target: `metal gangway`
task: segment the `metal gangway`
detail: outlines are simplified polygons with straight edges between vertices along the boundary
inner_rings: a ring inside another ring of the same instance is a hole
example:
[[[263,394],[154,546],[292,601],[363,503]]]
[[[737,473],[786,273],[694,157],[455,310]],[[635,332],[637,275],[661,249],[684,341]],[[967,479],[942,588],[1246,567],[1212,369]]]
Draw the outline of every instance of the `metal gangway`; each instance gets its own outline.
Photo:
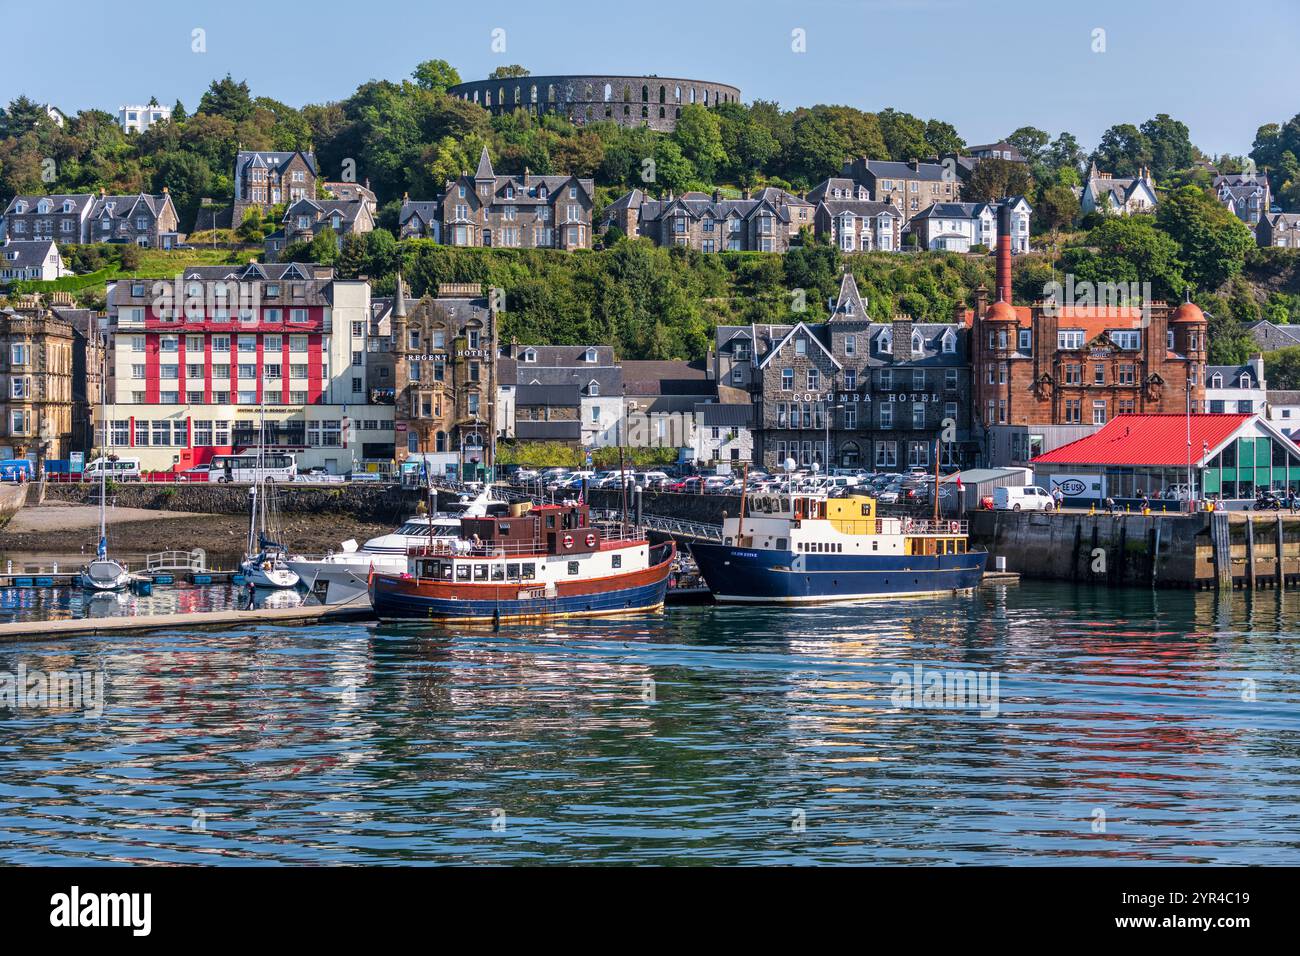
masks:
[[[722,541],[722,528],[718,525],[643,512],[641,516],[642,527],[676,536],[718,542]],[[491,489],[493,494],[503,500],[511,502],[527,501],[536,504],[557,503],[570,496],[531,493],[495,484]],[[459,494],[474,494],[482,491],[482,486],[439,482],[434,489]],[[608,509],[603,511],[592,509],[593,519],[614,524],[621,523],[623,515],[620,510]],[[634,520],[634,505],[629,494],[628,520]]]
[[[169,550],[146,555],[146,565],[144,570],[148,573],[161,572],[207,572],[206,552],[200,548],[189,550]]]

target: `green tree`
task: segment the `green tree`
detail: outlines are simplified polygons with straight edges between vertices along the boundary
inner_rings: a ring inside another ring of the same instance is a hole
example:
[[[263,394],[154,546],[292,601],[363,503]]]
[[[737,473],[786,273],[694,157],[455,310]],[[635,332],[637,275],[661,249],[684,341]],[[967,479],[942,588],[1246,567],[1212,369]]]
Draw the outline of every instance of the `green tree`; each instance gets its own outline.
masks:
[[[1001,159],[991,158],[980,161],[971,172],[963,192],[968,201],[989,202],[1006,197],[1029,194],[1034,186],[1027,164]]]
[[[890,159],[897,161],[905,161],[927,157],[929,153],[926,137],[926,125],[924,121],[908,113],[888,108],[877,114],[882,136]]]
[[[1032,166],[1039,163],[1045,162],[1051,137],[1046,131],[1030,126],[1022,126],[1007,136],[1006,141],[1020,152]]]
[[[461,82],[461,78],[457,70],[444,59],[429,59],[418,64],[411,74],[417,85],[423,89],[441,93]]]
[[[1264,353],[1265,376],[1270,388],[1284,390],[1300,390],[1300,346],[1290,346]]]
[[[530,72],[523,66],[516,64],[499,66],[492,71],[488,78],[493,80],[500,79],[516,78],[529,76]]]
[[[691,104],[683,107],[672,137],[681,149],[681,153],[693,166],[699,177],[709,183],[713,182],[719,169],[727,160],[723,147],[719,121],[703,105]]]
[[[1163,182],[1175,172],[1191,166],[1195,151],[1190,139],[1188,127],[1182,122],[1173,119],[1167,114],[1161,113],[1141,125],[1140,132],[1149,145],[1151,158],[1150,163],[1152,173],[1157,181]]]
[[[1193,186],[1185,186],[1171,193],[1158,205],[1155,220],[1157,225],[1179,245],[1187,279],[1203,290],[1215,290],[1229,279],[1241,272],[1247,252],[1255,246],[1250,230],[1214,197]]]
[[[1151,144],[1140,130],[1131,124],[1120,124],[1109,128],[1104,133],[1097,148],[1092,157],[1099,169],[1123,177],[1135,176],[1142,167],[1150,166],[1152,161]]]
[[[254,108],[247,81],[234,82],[229,72],[224,79],[212,81],[207,91],[203,94],[198,107],[198,112],[223,117],[236,123],[251,118]]]
[[[1070,188],[1058,185],[1052,185],[1043,189],[1034,208],[1034,221],[1045,231],[1054,233],[1060,229],[1069,225],[1079,216],[1080,208],[1078,199]]]

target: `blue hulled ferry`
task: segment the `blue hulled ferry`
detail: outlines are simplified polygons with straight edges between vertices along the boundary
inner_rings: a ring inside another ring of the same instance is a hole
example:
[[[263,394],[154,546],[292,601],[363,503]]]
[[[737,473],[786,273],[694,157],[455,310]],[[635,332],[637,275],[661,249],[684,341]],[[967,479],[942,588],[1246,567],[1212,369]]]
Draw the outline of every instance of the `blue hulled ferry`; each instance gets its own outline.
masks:
[[[692,543],[689,548],[715,599],[721,602],[804,603],[945,595],[969,591],[979,585],[988,556],[986,551],[969,549],[966,522],[880,516],[875,499],[865,496],[827,497],[815,494],[757,495],[742,502],[741,516],[724,518],[721,543]]]

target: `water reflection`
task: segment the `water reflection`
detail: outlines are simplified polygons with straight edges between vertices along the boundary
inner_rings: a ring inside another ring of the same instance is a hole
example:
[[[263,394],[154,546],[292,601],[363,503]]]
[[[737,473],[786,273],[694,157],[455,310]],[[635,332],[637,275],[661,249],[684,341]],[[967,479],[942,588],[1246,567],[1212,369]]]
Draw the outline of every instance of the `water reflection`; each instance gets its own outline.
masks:
[[[0,647],[0,668],[104,669],[110,704],[98,722],[70,712],[0,711],[7,774],[0,784],[0,861],[31,863],[83,859],[182,862],[960,862],[1295,862],[1300,856],[1296,639],[1300,594],[1150,593],[1029,584],[984,590],[966,600],[784,610],[700,607],[630,618],[490,630],[417,625],[242,629]],[[894,706],[892,677],[917,666],[999,675],[999,715]],[[1105,813],[1105,831],[1094,832],[1097,809]]]

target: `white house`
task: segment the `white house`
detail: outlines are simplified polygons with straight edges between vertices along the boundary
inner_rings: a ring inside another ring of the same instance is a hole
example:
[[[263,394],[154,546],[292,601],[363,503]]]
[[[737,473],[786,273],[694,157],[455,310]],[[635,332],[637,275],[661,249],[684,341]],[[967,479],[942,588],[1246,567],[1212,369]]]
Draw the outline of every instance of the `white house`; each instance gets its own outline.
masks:
[[[1116,177],[1111,174],[1099,171],[1094,161],[1090,167],[1085,185],[1081,189],[1079,196],[1081,211],[1086,214],[1098,209],[1108,213],[1124,215],[1154,211],[1157,201],[1155,185],[1148,169],[1144,166],[1136,177]]]
[[[132,132],[143,133],[153,125],[160,122],[170,121],[172,113],[172,108],[163,106],[154,103],[145,105],[125,105],[119,107],[119,124],[125,132]]]
[[[50,281],[73,273],[65,266],[54,240],[41,240],[8,240],[0,248],[0,284],[21,280],[37,280]]]
[[[1005,203],[1011,206],[1011,247],[1014,254],[1027,252],[1029,248],[1030,218],[1033,209],[1022,195],[1001,200],[996,203],[935,203],[913,217],[908,227],[915,237],[919,248],[935,251],[969,252],[972,246],[981,245],[989,249],[995,248],[999,239],[998,232],[997,213],[999,206]]]
[[[1241,366],[1206,366],[1206,411],[1215,414],[1250,414],[1264,411],[1268,398],[1262,355],[1257,355]]]
[[[733,463],[737,466],[752,461],[754,448],[753,431],[753,405],[748,403],[711,403],[699,403],[695,407],[693,443],[693,457],[696,464],[701,466],[723,462]]]
[[[1267,395],[1267,418],[1294,440],[1300,429],[1300,391],[1292,390],[1268,390]]]

